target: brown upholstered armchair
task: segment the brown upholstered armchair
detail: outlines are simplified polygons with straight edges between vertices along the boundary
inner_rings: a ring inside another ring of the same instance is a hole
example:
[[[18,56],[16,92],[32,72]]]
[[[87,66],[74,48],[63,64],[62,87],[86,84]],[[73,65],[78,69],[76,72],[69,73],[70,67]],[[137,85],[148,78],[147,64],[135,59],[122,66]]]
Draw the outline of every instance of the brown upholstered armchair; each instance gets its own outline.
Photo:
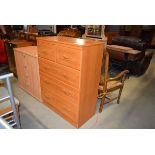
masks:
[[[139,38],[128,36],[117,36],[112,39],[112,45],[108,45],[107,48],[108,51],[110,56],[110,60],[111,64],[115,67],[117,66],[118,67],[122,70],[126,69],[129,70],[132,75],[136,75],[139,76],[145,73],[145,72],[149,66],[150,62],[152,58],[153,53],[149,51],[146,51],[148,44],[141,39]]]

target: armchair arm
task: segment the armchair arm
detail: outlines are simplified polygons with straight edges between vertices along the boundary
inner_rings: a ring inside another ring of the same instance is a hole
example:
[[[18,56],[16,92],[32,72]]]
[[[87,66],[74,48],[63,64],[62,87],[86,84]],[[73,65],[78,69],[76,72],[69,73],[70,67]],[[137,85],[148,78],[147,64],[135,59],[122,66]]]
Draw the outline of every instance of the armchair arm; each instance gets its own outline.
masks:
[[[127,70],[125,70],[123,71],[116,76],[117,77],[110,78],[106,81],[108,82],[111,81],[120,80],[122,78],[124,78],[122,77],[130,72]]]

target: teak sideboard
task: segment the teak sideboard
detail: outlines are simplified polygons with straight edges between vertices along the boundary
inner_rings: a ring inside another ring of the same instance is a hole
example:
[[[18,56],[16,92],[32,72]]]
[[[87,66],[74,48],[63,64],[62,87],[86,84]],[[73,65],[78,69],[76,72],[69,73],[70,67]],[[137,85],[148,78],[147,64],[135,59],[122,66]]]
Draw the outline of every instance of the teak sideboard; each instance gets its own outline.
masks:
[[[73,125],[78,128],[90,118],[95,114],[99,80],[100,80],[101,66],[104,49],[105,43],[100,41],[63,37],[53,36],[55,37],[41,37],[37,38],[38,59],[39,65],[39,71],[40,77],[42,98],[44,103],[45,104],[64,118],[68,121]]]
[[[15,59],[17,70],[19,86],[23,89],[29,93],[34,97],[40,101],[42,101],[41,97],[40,80],[39,73],[37,53],[37,47],[35,46],[28,46],[26,47],[14,48]]]

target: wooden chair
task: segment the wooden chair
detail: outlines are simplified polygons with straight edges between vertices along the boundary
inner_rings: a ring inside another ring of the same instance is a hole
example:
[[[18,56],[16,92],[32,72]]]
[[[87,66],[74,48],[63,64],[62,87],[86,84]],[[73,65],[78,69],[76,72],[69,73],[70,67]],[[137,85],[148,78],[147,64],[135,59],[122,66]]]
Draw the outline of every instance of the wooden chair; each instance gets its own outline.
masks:
[[[126,78],[127,73],[129,73],[129,71],[127,70],[125,70],[120,73],[116,76],[112,78],[109,78],[108,69],[109,71],[109,54],[106,50],[105,57],[105,63],[104,67],[105,65],[104,71],[105,69],[104,76],[104,81],[103,79],[104,83],[99,86],[99,94],[98,98],[101,98],[101,104],[100,102],[99,112],[102,112],[103,106],[105,102],[105,98],[109,99],[108,100],[107,103],[111,102],[112,101],[117,99],[117,103],[119,104],[122,91],[124,84],[124,82]],[[109,94],[117,90],[119,90],[118,96],[113,98],[112,99],[107,96]]]

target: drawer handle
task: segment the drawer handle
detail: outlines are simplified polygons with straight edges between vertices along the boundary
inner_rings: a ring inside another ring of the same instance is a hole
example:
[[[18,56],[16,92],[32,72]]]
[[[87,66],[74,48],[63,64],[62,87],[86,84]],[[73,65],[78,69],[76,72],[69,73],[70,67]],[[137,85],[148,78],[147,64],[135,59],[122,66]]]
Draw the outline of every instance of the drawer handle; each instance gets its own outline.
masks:
[[[49,82],[44,80],[44,83],[49,85],[51,83]]]
[[[42,67],[46,70],[49,70],[49,67],[46,66]]]
[[[40,51],[44,54],[48,55],[48,52],[45,50]]]
[[[63,89],[63,93],[68,96],[70,95],[70,93],[65,91],[65,89]]]
[[[44,95],[45,98],[49,100],[51,100],[49,99],[51,98],[46,95]]]
[[[62,57],[66,60],[70,59],[68,58],[70,57],[64,56]]]
[[[29,83],[26,83],[26,86],[30,86]]]
[[[68,79],[68,76],[65,74],[63,74],[63,77],[66,79]]]

